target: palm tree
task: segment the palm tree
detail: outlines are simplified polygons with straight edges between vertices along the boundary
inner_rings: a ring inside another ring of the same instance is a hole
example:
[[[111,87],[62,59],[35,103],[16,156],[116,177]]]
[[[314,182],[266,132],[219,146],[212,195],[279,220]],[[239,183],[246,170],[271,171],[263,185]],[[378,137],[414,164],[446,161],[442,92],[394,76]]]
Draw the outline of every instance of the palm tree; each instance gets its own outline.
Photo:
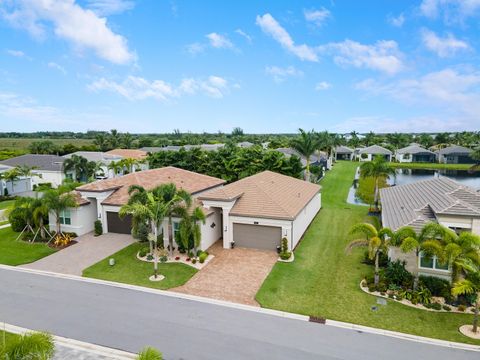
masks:
[[[123,167],[123,166],[120,159],[119,161],[115,162],[115,161],[110,162],[107,167],[108,169],[113,171],[115,177],[122,171]]]
[[[398,246],[403,253],[414,252],[416,261],[416,270],[414,274],[414,282],[413,287],[415,291],[418,288],[419,276],[418,266],[420,258],[420,254],[423,253],[427,256],[436,256],[440,258],[444,256],[442,241],[448,234],[445,227],[435,222],[430,222],[423,226],[419,234],[410,226],[406,226],[399,229],[394,235],[392,245]]]
[[[390,166],[383,156],[377,156],[371,161],[363,163],[360,167],[360,174],[362,178],[369,177],[373,178],[375,183],[374,196],[374,203],[377,211],[379,207],[379,182],[380,178],[389,178],[390,175],[395,176],[395,169]]]
[[[39,333],[27,333],[21,336],[16,337],[11,341],[4,348],[0,348],[0,359],[20,359],[43,360],[48,360],[53,358],[55,350],[53,338],[50,334],[37,332]]]
[[[110,133],[108,137],[108,142],[109,142],[111,147],[113,148],[117,148],[119,145],[121,140],[121,136],[116,129],[112,129],[111,131],[110,129]]]
[[[36,199],[36,201],[32,216],[33,221],[37,228],[38,228],[37,233],[40,232],[40,238],[45,240],[45,233],[49,233],[45,226],[45,223],[48,222],[49,209],[44,199]],[[35,240],[36,234],[33,240]]]
[[[349,135],[350,135],[349,144],[351,146],[354,148],[357,148],[360,143],[360,138],[359,140],[358,133],[355,131],[351,131]]]
[[[472,272],[468,274],[466,278],[454,283],[452,290],[452,296],[465,295],[476,294],[475,308],[474,312],[473,329],[474,334],[478,332],[479,311],[480,305],[480,268],[476,267]]]
[[[314,131],[314,130],[307,132],[300,128],[299,130],[300,134],[299,136],[292,140],[292,145],[295,150],[299,153],[306,158],[305,177],[306,181],[310,181],[310,160],[311,156],[315,153],[315,151],[319,149],[320,145],[318,137]]]
[[[121,160],[120,161],[121,165],[123,169],[127,171],[128,173],[132,173],[134,172],[134,168],[137,168],[138,170],[138,164],[139,164],[138,160],[131,158],[126,158]]]
[[[446,244],[444,250],[445,253],[444,257],[446,258],[452,269],[452,283],[456,282],[459,279],[460,275],[463,275],[472,270],[473,267],[480,266],[480,236],[467,232],[463,232],[457,236],[453,231],[449,230],[450,235],[445,240]]]
[[[37,207],[41,204],[40,200],[29,197],[20,197],[14,202],[14,207],[23,209],[22,213],[23,215],[22,217],[25,224],[26,224],[19,237],[25,230],[29,230],[33,235],[35,232],[32,226],[34,223],[33,215]]]
[[[25,164],[21,165],[17,165],[16,167],[17,171],[19,177],[30,178],[34,177],[32,176],[36,176],[40,177],[40,175],[36,173],[35,174],[32,170],[36,169],[38,167],[33,166],[29,166]]]
[[[72,192],[66,193],[62,193],[62,191],[58,189],[52,189],[45,192],[42,199],[49,210],[49,212],[52,212],[55,218],[56,228],[56,233],[61,235],[61,214],[62,212],[71,208],[76,208],[78,205],[76,201],[75,197]]]
[[[133,140],[133,138],[131,134],[127,132],[128,133],[124,133],[121,137],[121,142],[123,147],[127,149],[128,149],[132,148]]]
[[[97,134],[96,135],[94,141],[93,141],[95,145],[97,145],[101,151],[105,151],[109,149],[107,135],[104,133],[99,133]]]
[[[353,226],[348,234],[353,235],[361,235],[362,238],[354,240],[349,244],[347,248],[349,251],[353,248],[361,246],[365,246],[368,247],[368,252],[370,260],[375,260],[375,269],[374,282],[377,286],[379,282],[379,257],[381,253],[387,253],[390,245],[390,239],[392,239],[394,235],[392,231],[388,228],[382,228],[378,229],[373,225],[369,223],[361,223]]]
[[[65,160],[63,166],[65,175],[66,174],[71,171],[73,171],[75,175],[75,180],[79,182],[85,181],[89,178],[90,169],[88,160],[84,157],[77,155],[72,155],[71,158]]]
[[[14,193],[14,186],[16,179],[17,181],[19,177],[19,173],[17,168],[14,168],[4,172],[3,177],[5,180],[11,182],[12,186],[12,193]]]
[[[205,224],[206,218],[205,214],[200,206],[196,206],[192,208],[183,208],[179,209],[178,214],[181,214],[182,220],[180,221],[179,228],[180,241],[184,248],[188,251],[190,250],[190,245],[191,241],[193,242],[194,254],[197,255],[197,250],[201,243],[201,228],[200,223]]]

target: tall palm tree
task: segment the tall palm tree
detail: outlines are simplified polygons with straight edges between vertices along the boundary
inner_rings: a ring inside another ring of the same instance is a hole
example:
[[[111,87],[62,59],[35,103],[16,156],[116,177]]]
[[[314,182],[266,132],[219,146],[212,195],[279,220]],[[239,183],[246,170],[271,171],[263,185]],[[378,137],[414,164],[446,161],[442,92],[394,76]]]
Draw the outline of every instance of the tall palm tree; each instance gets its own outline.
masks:
[[[125,172],[125,169],[128,173],[132,173],[134,172],[134,168],[137,169],[138,169],[138,167],[139,161],[135,159],[131,158],[127,158],[120,160],[121,165],[123,168]]]
[[[25,164],[22,165],[18,165],[16,166],[17,172],[19,177],[30,178],[34,177],[32,176],[36,176],[40,177],[40,175],[36,173],[35,173],[32,171],[38,167],[33,166],[29,166]]]
[[[205,224],[206,218],[205,214],[200,206],[194,206],[196,207],[183,208],[179,209],[178,213],[182,218],[179,225],[179,230],[180,240],[182,244],[187,251],[190,250],[190,242],[193,242],[194,253],[196,257],[197,250],[201,243],[201,228],[200,223]]]
[[[383,156],[377,156],[371,161],[363,163],[360,167],[360,175],[362,178],[369,177],[373,177],[375,185],[374,194],[374,203],[377,211],[379,207],[379,182],[380,178],[388,178],[391,176],[395,176],[395,169],[390,166]]]
[[[43,202],[53,214],[55,218],[56,228],[56,233],[61,235],[61,214],[62,212],[71,208],[76,208],[78,205],[76,201],[75,197],[71,192],[67,193],[63,193],[58,189],[53,189],[46,192],[42,198]]]
[[[128,133],[124,133],[121,137],[121,143],[124,148],[128,149],[132,148],[133,141],[133,137],[130,133],[126,132]]]
[[[75,180],[79,182],[84,182],[88,180],[90,170],[89,161],[84,157],[77,155],[72,155],[71,158],[65,160],[63,166],[65,175],[66,174],[71,171],[73,171],[75,175]]]
[[[447,229],[438,223],[432,222],[425,224],[418,234],[412,227],[408,226],[403,227],[396,231],[392,241],[392,245],[398,246],[403,253],[414,252],[416,261],[416,270],[414,274],[414,282],[413,287],[415,291],[418,288],[419,276],[418,266],[420,258],[420,254],[423,253],[427,256],[436,256],[441,259],[443,258],[444,252],[442,241],[448,236]]]
[[[44,199],[36,199],[35,206],[32,214],[32,218],[35,225],[38,228],[37,233],[40,232],[40,238],[45,240],[45,236],[48,231],[45,225],[48,221],[49,209]],[[36,239],[34,237],[33,241]]]
[[[379,258],[381,253],[387,254],[390,244],[390,239],[392,239],[394,235],[392,231],[388,228],[383,228],[377,229],[373,224],[367,223],[361,223],[353,226],[350,230],[349,235],[361,235],[362,238],[354,240],[347,247],[348,251],[356,247],[363,246],[368,247],[368,252],[370,260],[375,260],[375,269],[374,282],[377,286],[379,282]]]
[[[123,167],[123,166],[120,159],[119,161],[113,161],[109,163],[107,167],[108,169],[113,171],[114,177],[115,177],[122,171]]]
[[[109,146],[107,136],[105,133],[99,133],[95,135],[94,144],[98,146],[101,151],[105,151],[108,150]]]
[[[119,145],[121,140],[121,136],[119,132],[115,129],[110,130],[110,133],[108,137],[108,142],[109,142],[111,147],[113,148],[117,148]]]
[[[306,181],[310,181],[310,167],[311,157],[320,146],[319,140],[317,134],[312,130],[307,132],[300,128],[299,131],[300,135],[292,140],[292,145],[295,150],[299,153],[306,158],[305,177]]]
[[[480,237],[472,233],[464,232],[457,236],[453,231],[449,230],[450,235],[444,240],[446,244],[444,248],[445,256],[452,269],[452,283],[457,281],[461,275],[464,275],[473,269],[471,267],[480,266]]]
[[[476,267],[472,272],[468,274],[466,278],[458,281],[453,285],[452,292],[452,296],[465,295],[476,294],[475,308],[474,312],[473,329],[474,334],[478,332],[479,313],[480,303],[480,268]]]
[[[36,199],[29,197],[19,197],[16,201],[15,199],[14,207],[23,209],[22,213],[23,215],[22,217],[25,224],[26,224],[24,228],[19,236],[26,230],[32,233],[36,233],[35,232],[32,225],[34,225],[33,216],[35,209],[40,203]]]

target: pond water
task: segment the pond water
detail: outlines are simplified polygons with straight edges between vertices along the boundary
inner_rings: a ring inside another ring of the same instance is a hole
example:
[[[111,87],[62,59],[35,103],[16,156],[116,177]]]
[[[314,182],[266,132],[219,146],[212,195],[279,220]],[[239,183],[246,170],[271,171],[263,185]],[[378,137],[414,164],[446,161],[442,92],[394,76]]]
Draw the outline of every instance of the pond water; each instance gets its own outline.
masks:
[[[407,184],[440,176],[445,176],[462,184],[473,188],[480,191],[480,171],[471,172],[467,170],[436,170],[414,169],[397,169],[395,178],[390,178],[387,182],[391,185],[400,185]],[[358,205],[369,205],[364,203],[356,197],[356,180],[355,183],[350,189],[347,199],[347,203]],[[358,171],[355,178],[356,179],[358,178]]]

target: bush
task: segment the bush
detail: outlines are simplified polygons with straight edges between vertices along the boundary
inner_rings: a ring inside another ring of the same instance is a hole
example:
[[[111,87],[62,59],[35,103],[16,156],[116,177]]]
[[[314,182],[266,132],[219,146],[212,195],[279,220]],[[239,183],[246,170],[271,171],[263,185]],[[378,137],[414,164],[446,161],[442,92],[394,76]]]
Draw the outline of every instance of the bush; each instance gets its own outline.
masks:
[[[202,265],[204,263],[208,256],[208,253],[206,252],[201,252],[199,256],[199,261]]]
[[[466,308],[466,306],[462,304],[463,305],[459,305],[457,308],[458,311],[465,312]]]
[[[146,258],[148,261],[152,261],[154,259],[153,255],[149,254],[148,254]]]
[[[162,355],[159,351],[154,348],[150,347],[146,347],[148,348],[143,349],[138,355],[136,359],[139,360],[161,360],[163,359]]]
[[[148,240],[149,229],[147,225],[145,223],[141,223],[136,226],[137,227],[132,228],[132,236],[140,242],[147,242]]]
[[[192,260],[192,264],[196,264],[197,261],[196,258],[193,258]]]
[[[444,305],[442,306],[443,310],[450,311],[451,311],[451,307],[447,305]]]
[[[450,283],[446,280],[437,277],[429,276],[420,276],[420,284],[429,289],[431,293],[433,296],[437,296],[448,297],[450,293]]]
[[[377,291],[377,289],[376,285],[372,284],[369,284],[368,286],[368,290],[369,292],[373,292]]]
[[[385,279],[388,284],[393,284],[404,287],[410,287],[413,280],[413,276],[405,269],[405,261],[397,260],[393,262],[389,262],[384,272]]]
[[[292,254],[290,251],[286,251],[288,252],[281,252],[279,255],[282,260],[286,260],[290,259],[290,258]]]
[[[94,234],[95,236],[99,236],[103,234],[103,228],[101,220],[97,219],[94,223]]]
[[[151,250],[147,247],[145,247],[141,249],[140,250],[138,254],[140,257],[144,257],[148,255],[150,251]]]
[[[388,264],[388,255],[383,253],[380,253],[379,258],[379,266],[382,267],[386,267]],[[362,263],[369,265],[374,265],[375,263],[375,259],[370,259],[368,250],[367,249],[364,253],[364,257],[362,261]]]
[[[19,359],[42,360],[52,359],[54,355],[55,349],[54,342],[52,336],[46,333],[27,333],[16,338],[12,341],[3,349],[0,348],[0,359]]]
[[[11,229],[16,232],[20,232],[25,228],[26,224],[25,219],[24,221],[25,215],[25,210],[22,208],[18,207],[16,208],[15,208],[10,212],[8,220],[11,225]]]
[[[423,305],[427,308],[435,310],[440,310],[442,309],[442,305],[440,303],[432,302],[434,303],[425,304]]]

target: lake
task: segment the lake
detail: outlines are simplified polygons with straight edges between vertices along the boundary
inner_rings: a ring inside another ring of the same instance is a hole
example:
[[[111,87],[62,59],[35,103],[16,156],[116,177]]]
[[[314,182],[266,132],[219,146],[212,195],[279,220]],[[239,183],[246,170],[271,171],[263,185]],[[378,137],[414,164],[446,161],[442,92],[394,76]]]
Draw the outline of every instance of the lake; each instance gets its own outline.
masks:
[[[471,172],[467,170],[436,170],[414,169],[397,169],[395,178],[390,178],[387,182],[391,185],[400,185],[407,184],[440,176],[445,176],[466,186],[472,187],[477,190],[480,190],[480,171]],[[347,202],[351,204],[362,205],[366,205],[361,200],[356,197],[356,188],[353,184],[349,191]]]

